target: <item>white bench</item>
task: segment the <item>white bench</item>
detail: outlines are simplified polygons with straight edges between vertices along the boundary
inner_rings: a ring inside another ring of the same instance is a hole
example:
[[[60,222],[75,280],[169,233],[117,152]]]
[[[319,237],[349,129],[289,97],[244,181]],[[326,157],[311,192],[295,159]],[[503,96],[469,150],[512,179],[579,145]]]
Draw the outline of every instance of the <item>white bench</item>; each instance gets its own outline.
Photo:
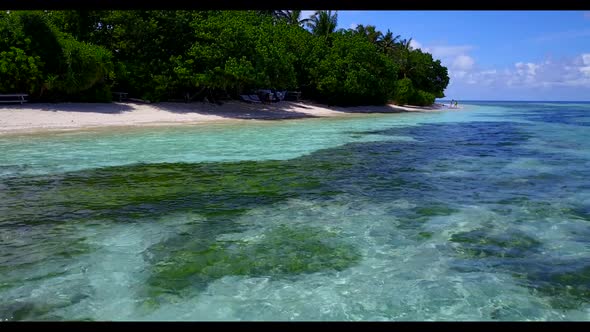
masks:
[[[27,97],[28,99],[28,94],[0,94],[0,103],[20,103],[21,105],[25,102],[29,102],[24,98]],[[9,98],[11,99],[6,99],[4,98]]]

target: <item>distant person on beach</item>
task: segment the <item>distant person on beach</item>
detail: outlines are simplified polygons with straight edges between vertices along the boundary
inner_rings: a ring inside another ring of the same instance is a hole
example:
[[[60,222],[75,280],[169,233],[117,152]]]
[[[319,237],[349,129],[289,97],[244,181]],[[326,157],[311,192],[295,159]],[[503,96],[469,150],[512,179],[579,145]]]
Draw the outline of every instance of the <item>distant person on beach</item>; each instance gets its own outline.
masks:
[[[455,101],[455,108],[458,108],[458,101]]]

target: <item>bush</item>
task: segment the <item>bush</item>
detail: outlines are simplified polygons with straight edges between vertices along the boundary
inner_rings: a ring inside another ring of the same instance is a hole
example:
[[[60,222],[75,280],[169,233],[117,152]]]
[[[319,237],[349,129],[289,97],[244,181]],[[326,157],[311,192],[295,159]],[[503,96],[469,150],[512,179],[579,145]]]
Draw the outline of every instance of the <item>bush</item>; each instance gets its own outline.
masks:
[[[105,101],[108,97],[107,88],[114,87],[131,95],[154,101],[183,96],[189,93],[192,97],[209,95],[234,96],[260,88],[299,90],[309,99],[341,106],[384,104],[391,99],[400,104],[430,104],[433,96],[441,98],[449,81],[447,69],[429,53],[403,48],[389,33],[389,41],[377,38],[380,32],[375,30],[372,38],[351,30],[342,29],[328,35],[315,35],[303,28],[299,22],[289,23],[281,15],[261,14],[257,11],[82,11],[47,11],[0,12],[0,91],[27,91],[33,99]]]
[[[95,98],[99,101],[105,101],[109,95],[104,91],[110,87],[104,80],[113,75],[113,64],[111,52],[102,47],[75,40],[71,35],[57,30],[47,19],[42,12],[20,12],[7,14],[0,16],[0,46],[2,50],[0,54],[0,92],[28,92],[34,98],[42,98],[54,100],[66,100],[79,99],[91,101]]]
[[[345,106],[360,105],[381,105],[386,103],[394,87],[397,70],[392,61],[380,52],[369,42],[365,39],[349,33],[335,34],[328,56],[321,60],[315,72],[316,76],[314,81],[319,100],[332,104]]]
[[[91,102],[108,103],[112,102],[112,97],[111,88],[108,84],[100,83],[84,91],[78,93],[67,98],[72,101],[79,102]]]
[[[52,88],[69,95],[71,95],[88,90],[97,85],[103,85],[105,78],[113,73],[112,53],[101,47],[77,41],[66,36],[61,36],[60,43],[63,51],[62,64],[58,74],[58,78],[53,84]]]
[[[434,94],[420,90],[416,90],[412,95],[409,101],[410,105],[423,106],[429,106],[433,104],[436,98]]]
[[[395,83],[394,99],[395,103],[400,105],[409,104],[410,100],[414,94],[414,90],[412,82],[409,78],[404,78],[400,80]]]
[[[11,50],[0,52],[0,92],[8,93],[12,92],[16,93],[23,92],[31,93],[41,86],[42,74],[40,69],[43,65],[39,56],[31,56],[26,54],[24,50],[14,47],[10,47]]]

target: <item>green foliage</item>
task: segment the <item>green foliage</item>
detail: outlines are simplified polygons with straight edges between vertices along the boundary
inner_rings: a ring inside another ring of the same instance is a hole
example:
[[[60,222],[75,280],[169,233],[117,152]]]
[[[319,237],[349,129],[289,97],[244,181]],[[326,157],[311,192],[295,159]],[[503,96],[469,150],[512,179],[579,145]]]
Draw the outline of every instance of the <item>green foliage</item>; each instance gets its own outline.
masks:
[[[414,50],[409,53],[409,65],[411,69],[408,73],[408,77],[412,80],[415,88],[431,94],[439,98],[444,96],[443,92],[449,82],[447,68],[442,66],[439,60],[434,61],[431,54],[425,53],[418,49],[419,50]],[[432,104],[434,100],[428,104],[428,105]]]
[[[224,91],[236,95],[243,90],[264,87],[271,87],[280,89],[293,88],[296,84],[296,76],[293,64],[295,57],[289,50],[286,39],[279,37],[288,34],[290,29],[298,29],[279,22],[274,25],[270,18],[258,15],[252,12],[223,12],[210,15],[207,20],[193,21],[192,26],[196,40],[185,55],[174,58],[177,65],[173,70],[181,81],[193,88],[205,88]]]
[[[27,47],[23,49],[29,54],[40,57],[44,64],[43,72],[48,73],[58,72],[60,66],[61,54],[62,53],[60,43],[56,32],[42,13],[38,12],[22,12],[18,13],[10,13],[17,17],[19,24],[18,28],[22,29],[22,33],[20,37],[24,37]]]
[[[24,50],[11,46],[8,51],[0,52],[0,90],[7,93],[14,92],[12,93],[22,92],[33,93],[40,85],[42,78],[41,68],[44,66],[39,56],[35,56],[27,55]]]
[[[370,25],[365,26],[361,24],[356,27],[355,32],[361,36],[365,38],[370,42],[375,45],[378,45],[383,37],[384,37],[382,33],[380,31],[376,30],[376,26]]]
[[[54,89],[65,94],[74,94],[85,91],[100,83],[104,84],[105,78],[113,75],[113,66],[111,53],[102,47],[86,44],[64,36],[60,41],[62,49],[62,62],[58,79],[54,81],[50,89]]]
[[[111,90],[111,86],[103,83],[99,83],[86,90],[80,92],[70,97],[71,101],[84,102],[96,102],[107,103],[112,102],[113,98]]]
[[[317,36],[326,37],[335,32],[337,25],[337,19],[338,15],[330,10],[326,11],[324,10],[322,11],[318,11],[312,16],[307,24],[310,28],[313,34]]]
[[[396,70],[395,65],[384,55],[379,53],[372,44],[363,38],[349,33],[334,34],[332,45],[327,56],[319,62],[316,73],[315,84],[318,94],[318,98],[332,104],[341,105],[362,105],[383,104],[387,102],[395,84]]]
[[[0,34],[8,51],[0,52],[0,92],[26,92],[37,98],[42,97],[47,97],[63,99],[74,99],[85,98],[89,101],[106,100],[107,95],[104,91],[96,95],[97,91],[110,89],[106,85],[105,79],[113,76],[113,66],[111,52],[102,47],[75,40],[71,35],[57,30],[51,23],[47,16],[39,12],[15,12],[0,17]],[[89,89],[94,89],[91,94],[86,93]]]
[[[426,106],[431,105],[434,103],[435,99],[436,98],[434,94],[426,92],[422,90],[415,90],[413,94],[410,96],[409,100],[409,104],[413,105],[422,106]]]
[[[330,50],[325,40],[318,38],[301,28],[290,29],[285,36],[286,41],[290,50],[296,55],[293,64],[296,74],[296,80],[297,84],[301,90],[308,98],[312,98],[317,95],[316,82],[317,78],[320,74],[319,69],[319,64],[328,54]]]
[[[111,11],[71,10],[67,11],[25,11],[0,14],[0,92],[27,91],[35,99],[103,101],[109,98],[107,90],[111,88],[128,92],[130,96],[156,101],[183,97],[188,94],[193,98],[225,98],[261,88],[301,90],[305,97],[340,105],[382,104],[392,99],[402,103],[412,102],[421,105],[431,104],[432,96],[442,97],[449,81],[447,69],[430,55],[409,47],[411,39],[401,40],[390,31],[383,33],[370,25],[360,25],[356,30],[336,31],[337,12],[319,11],[309,19],[302,19],[300,10],[246,11],[181,11],[161,10]]]
[[[33,94],[41,90],[46,72],[58,69],[59,45],[53,31],[47,26],[45,21],[39,13],[33,12],[12,12],[0,16],[0,52],[0,92],[25,92]]]
[[[289,24],[292,25],[302,26],[307,23],[311,21],[310,20],[309,18],[304,18],[306,19],[301,18],[301,10],[278,10],[277,13],[278,18],[283,19]]]
[[[407,78],[404,78],[396,82],[394,96],[394,101],[398,104],[403,105],[408,104],[410,100],[413,96],[415,92],[413,86],[411,79]]]

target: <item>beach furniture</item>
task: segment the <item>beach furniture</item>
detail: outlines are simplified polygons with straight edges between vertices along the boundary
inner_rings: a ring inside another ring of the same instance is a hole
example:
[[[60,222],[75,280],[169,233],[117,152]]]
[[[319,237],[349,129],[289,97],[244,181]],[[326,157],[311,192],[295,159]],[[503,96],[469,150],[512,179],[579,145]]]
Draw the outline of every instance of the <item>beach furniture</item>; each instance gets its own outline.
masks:
[[[295,101],[299,101],[301,94],[301,92],[293,91],[287,91],[285,98],[285,100]]]
[[[266,103],[271,102],[275,99],[271,90],[265,89],[261,89],[257,91],[258,96],[261,101]]]
[[[259,97],[258,95],[254,94],[250,95],[247,96],[250,98],[251,102],[256,103],[260,103],[262,102]]]
[[[262,103],[257,95],[240,95],[240,100],[241,100],[247,103]]]
[[[286,90],[284,91],[277,91],[276,96],[277,94],[278,100],[279,101],[283,101],[285,99],[287,91]]]
[[[0,103],[19,103],[22,105],[23,103],[29,101],[24,98],[28,98],[28,94],[19,93],[17,94],[0,94]]]
[[[253,102],[249,97],[248,95],[240,95],[240,100],[245,102],[247,103],[251,103]]]
[[[123,101],[124,99],[128,99],[127,98],[128,93],[124,92],[112,92],[112,94],[114,97],[117,96],[119,101]]]

